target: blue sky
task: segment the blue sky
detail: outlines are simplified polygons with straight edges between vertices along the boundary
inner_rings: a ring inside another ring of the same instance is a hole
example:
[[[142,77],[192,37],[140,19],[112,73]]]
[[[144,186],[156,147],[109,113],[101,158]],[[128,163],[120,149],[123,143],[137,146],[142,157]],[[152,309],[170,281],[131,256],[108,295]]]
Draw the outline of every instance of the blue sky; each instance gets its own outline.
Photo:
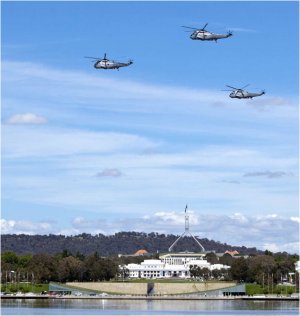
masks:
[[[110,234],[120,230],[155,231],[179,234],[183,229],[185,203],[189,204],[193,231],[201,237],[213,238],[229,244],[255,246],[263,249],[296,251],[298,244],[298,106],[299,64],[298,2],[258,2],[2,2],[2,233],[57,233],[74,234],[82,232]],[[215,42],[192,41],[181,25],[201,27],[208,22],[207,29],[219,33],[233,32],[233,37]],[[134,59],[134,65],[115,71],[96,70],[86,56],[102,57],[105,52],[112,58],[121,60]],[[266,90],[266,96],[251,100],[231,100],[223,90],[226,85],[243,86],[250,83],[249,90]]]

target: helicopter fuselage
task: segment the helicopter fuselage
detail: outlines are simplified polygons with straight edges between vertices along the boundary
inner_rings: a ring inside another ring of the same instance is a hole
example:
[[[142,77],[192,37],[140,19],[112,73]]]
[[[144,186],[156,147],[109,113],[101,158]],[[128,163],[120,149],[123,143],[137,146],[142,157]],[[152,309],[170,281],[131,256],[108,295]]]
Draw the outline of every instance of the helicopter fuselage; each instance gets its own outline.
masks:
[[[259,92],[261,93],[256,93],[250,92],[243,90],[234,90],[236,91],[232,91],[229,96],[230,96],[230,98],[246,99],[260,96],[266,93],[263,91]]]
[[[119,68],[128,66],[132,64],[132,61],[127,62],[129,63],[124,63],[107,60],[97,60],[94,65],[94,68],[99,69],[119,69]]]
[[[231,33],[225,34],[217,34],[206,31],[196,30],[191,34],[190,38],[193,40],[212,41],[214,40],[215,41],[219,39],[227,38],[233,35]]]

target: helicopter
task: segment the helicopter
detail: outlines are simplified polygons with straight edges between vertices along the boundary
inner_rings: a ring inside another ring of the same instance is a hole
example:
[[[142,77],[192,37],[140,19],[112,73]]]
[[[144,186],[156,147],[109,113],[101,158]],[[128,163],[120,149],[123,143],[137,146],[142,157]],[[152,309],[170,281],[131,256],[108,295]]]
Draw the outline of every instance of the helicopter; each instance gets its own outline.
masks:
[[[265,94],[265,92],[263,89],[261,92],[257,93],[253,92],[249,92],[243,89],[245,88],[250,85],[248,83],[247,85],[241,88],[237,88],[227,85],[226,86],[232,89],[228,90],[222,90],[225,91],[232,91],[229,95],[230,98],[246,99],[250,98],[251,100],[253,97],[257,97]]]
[[[195,31],[188,31],[193,33],[190,36],[191,39],[194,40],[209,41],[213,41],[213,39],[216,43],[218,39],[228,38],[228,37],[232,36],[232,32],[230,31],[229,30],[227,34],[218,34],[210,32],[205,29],[208,24],[207,22],[202,29],[199,29],[187,26],[181,26]]]
[[[119,68],[128,66],[134,63],[132,62],[134,61],[130,60],[126,63],[118,62],[119,61],[110,60],[106,58],[106,52],[103,59],[94,57],[85,56],[85,58],[88,58],[96,60],[95,65],[94,63],[94,68],[99,69],[115,69],[119,70]]]

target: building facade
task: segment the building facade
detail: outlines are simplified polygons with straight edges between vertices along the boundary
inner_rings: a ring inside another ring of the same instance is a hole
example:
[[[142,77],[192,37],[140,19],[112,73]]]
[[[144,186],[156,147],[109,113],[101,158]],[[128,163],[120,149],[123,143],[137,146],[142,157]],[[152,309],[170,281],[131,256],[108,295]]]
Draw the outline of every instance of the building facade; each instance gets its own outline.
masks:
[[[142,278],[151,279],[166,278],[164,279],[173,278],[178,278],[187,279],[191,277],[190,272],[190,267],[195,266],[201,268],[207,268],[209,271],[225,269],[226,270],[231,267],[225,265],[219,264],[211,264],[206,260],[204,258],[205,254],[189,253],[172,253],[168,254],[160,255],[159,259],[151,259],[145,260],[139,264],[129,264],[122,267],[127,269],[129,278]]]

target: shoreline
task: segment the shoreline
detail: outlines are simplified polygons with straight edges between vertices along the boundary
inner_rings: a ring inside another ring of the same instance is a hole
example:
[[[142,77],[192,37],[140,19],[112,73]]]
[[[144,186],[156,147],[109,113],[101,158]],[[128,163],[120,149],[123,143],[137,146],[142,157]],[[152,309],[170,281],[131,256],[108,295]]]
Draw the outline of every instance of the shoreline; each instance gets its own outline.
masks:
[[[222,300],[226,301],[228,300],[232,300],[267,301],[299,301],[299,297],[277,296],[214,296],[184,296],[180,295],[164,296],[139,296],[123,295],[93,296],[81,295],[83,296],[67,295],[62,296],[48,295],[32,295],[28,296],[24,295],[2,295],[0,299],[23,299],[27,300],[38,299],[68,300],[123,300],[195,300]]]

